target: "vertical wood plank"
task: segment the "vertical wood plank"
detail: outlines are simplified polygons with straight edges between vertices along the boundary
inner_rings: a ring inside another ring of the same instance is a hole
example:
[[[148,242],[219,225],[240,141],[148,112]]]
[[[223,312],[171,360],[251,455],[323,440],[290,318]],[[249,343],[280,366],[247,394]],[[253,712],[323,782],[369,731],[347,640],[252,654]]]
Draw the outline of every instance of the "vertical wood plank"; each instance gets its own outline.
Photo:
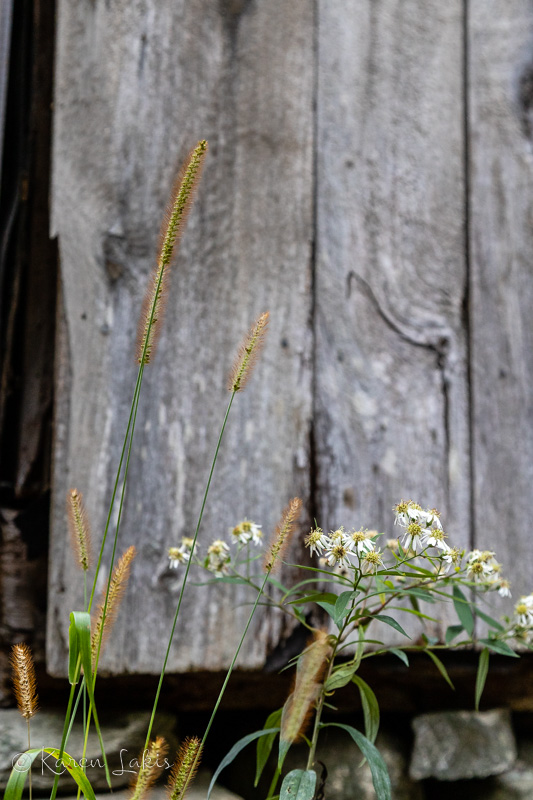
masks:
[[[192,532],[227,401],[226,376],[239,340],[260,311],[270,309],[272,320],[266,349],[249,387],[235,401],[199,541],[201,551],[246,515],[270,531],[288,497],[309,493],[310,347],[310,265],[312,226],[313,3],[309,0],[263,2],[218,0],[141,0],[116,2],[59,1],[54,153],[53,228],[59,238],[63,302],[59,358],[47,666],[53,674],[64,674],[68,611],[81,603],[80,588],[66,544],[64,500],[69,485],[83,490],[99,544],[135,378],[134,345],[137,317],[155,251],[161,217],[174,176],[175,164],[200,137],[210,140],[208,161],[172,278],[164,329],[154,363],[146,370],[119,549],[134,543],[139,550],[117,632],[106,650],[103,665],[107,671],[158,673],[181,581],[168,569],[167,548]],[[249,611],[242,588],[188,588],[169,668],[174,671],[197,667],[221,668],[230,661]],[[258,666],[284,634],[284,621],[263,613],[251,633],[240,664]]]
[[[468,36],[469,69],[468,116],[470,163],[470,230],[473,405],[474,501],[476,547],[494,550],[512,584],[514,598],[533,591],[533,543],[527,528],[527,511],[533,499],[533,408],[531,387],[533,382],[533,327],[530,320],[533,301],[533,115],[533,5],[527,0],[470,0]]]
[[[463,4],[457,0],[446,3],[399,0],[342,3],[338,0],[319,1],[318,41],[317,242],[316,291],[316,438],[320,520],[323,527],[363,526],[393,533],[391,507],[403,496],[440,510],[451,544],[465,547],[469,540],[469,445],[467,351],[463,312],[466,289],[462,80]]]

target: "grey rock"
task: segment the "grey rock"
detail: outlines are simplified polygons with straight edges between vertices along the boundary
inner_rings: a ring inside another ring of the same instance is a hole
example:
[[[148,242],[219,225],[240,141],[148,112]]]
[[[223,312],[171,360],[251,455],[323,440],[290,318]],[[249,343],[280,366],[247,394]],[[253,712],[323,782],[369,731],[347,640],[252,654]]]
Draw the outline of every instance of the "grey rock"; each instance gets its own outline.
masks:
[[[512,730],[509,711],[503,710],[492,710],[487,712],[443,712],[420,715],[413,720],[415,739],[409,773],[413,779],[435,778],[442,781],[450,781],[475,778],[482,778],[502,773],[514,766],[517,756],[516,742]]]
[[[533,796],[533,769],[518,759],[513,768],[498,776],[481,781],[472,782],[468,787],[464,787],[464,794],[460,792],[458,794],[454,792],[455,800],[477,800],[530,800]]]
[[[325,786],[325,800],[375,800],[376,796],[370,769],[366,762],[362,767],[362,755],[347,733],[332,729],[323,730],[317,750],[317,759],[327,767],[327,778]],[[422,786],[416,784],[408,775],[408,757],[405,747],[400,739],[383,730],[378,736],[376,745],[388,768],[394,800],[423,800]],[[285,765],[287,770],[305,767],[308,749],[297,747],[290,750]]]
[[[207,794],[207,790],[211,779],[209,772],[200,770],[187,794],[187,800],[205,800]],[[211,794],[212,800],[242,800],[241,797],[226,789],[216,784]],[[98,792],[96,796],[96,800],[130,800],[131,792],[128,790],[122,790],[114,793]],[[153,788],[147,797],[150,800],[167,800],[167,794],[164,785],[158,785]],[[66,798],[66,800],[76,800],[75,795],[71,798]]]
[[[133,776],[129,762],[137,758],[143,747],[150,716],[148,712],[116,713],[108,720],[100,709],[102,733],[110,770],[113,788],[128,786]],[[0,710],[0,788],[5,789],[16,756],[27,749],[27,724],[16,709]],[[59,747],[61,741],[65,712],[41,710],[31,720],[31,748]],[[37,756],[32,769],[32,787],[37,793],[49,790],[52,784],[55,760],[45,752]],[[94,790],[106,788],[105,771],[98,764],[102,762],[98,740],[93,728],[90,733],[86,757],[88,765],[92,762],[95,766],[86,770]],[[169,745],[171,755],[175,752],[178,744],[175,733],[176,719],[174,715],[163,713],[157,716],[153,730],[155,735],[164,736]],[[82,721],[74,727],[66,749],[69,754],[78,761],[82,757],[83,748]],[[72,793],[75,784],[68,774],[63,774],[59,784],[59,791]]]

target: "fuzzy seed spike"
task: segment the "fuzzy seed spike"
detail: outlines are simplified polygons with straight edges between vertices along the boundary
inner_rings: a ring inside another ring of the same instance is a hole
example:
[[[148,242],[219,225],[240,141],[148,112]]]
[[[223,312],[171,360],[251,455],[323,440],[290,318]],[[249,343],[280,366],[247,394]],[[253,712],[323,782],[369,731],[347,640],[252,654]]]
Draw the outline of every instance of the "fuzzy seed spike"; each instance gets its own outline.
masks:
[[[168,800],[183,800],[196,774],[201,759],[202,751],[202,742],[196,737],[188,737],[182,744],[178,752],[176,760],[170,776],[167,788]]]
[[[228,380],[228,390],[232,392],[237,392],[242,390],[248,381],[260,353],[264,345],[269,318],[269,312],[265,312],[260,315],[252,326],[241,344],[234,362],[233,367]]]
[[[168,752],[168,745],[163,737],[157,737],[155,740],[150,742],[146,750],[142,751],[138,759],[140,766],[137,776],[130,785],[131,795],[130,800],[141,800],[148,792],[159,776],[166,763],[165,758]]]
[[[106,589],[102,594],[98,610],[97,620],[92,634],[91,645],[93,664],[95,663],[99,645],[100,636],[103,644],[108,638],[117,615],[121,600],[126,589],[132,563],[137,551],[134,546],[130,546],[124,553],[119,560],[113,571],[109,586],[107,605],[104,621],[104,611],[106,595]]]
[[[38,710],[38,697],[36,691],[36,679],[32,655],[30,647],[25,644],[17,644],[12,647],[11,658],[11,664],[13,672],[13,679],[14,691],[19,711],[24,718],[28,721]]]
[[[265,572],[271,572],[280,562],[288,546],[297,521],[302,509],[302,502],[300,498],[296,497],[292,499],[284,510],[281,518],[272,536],[270,547],[266,555],[264,566]]]
[[[83,502],[82,494],[76,489],[68,491],[67,502],[69,529],[71,544],[77,562],[81,568],[85,571],[89,569],[91,562],[91,536],[86,511]]]
[[[330,639],[326,631],[316,631],[312,642],[302,654],[299,660],[293,690],[286,702],[283,709],[281,722],[280,741],[286,745],[290,745],[302,737],[311,718],[313,710],[320,694],[322,683],[328,660],[331,656],[332,650]]]
[[[164,218],[160,236],[159,256],[153,271],[143,303],[137,338],[137,358],[139,363],[148,364],[152,358],[159,333],[165,308],[168,283],[167,273],[174,257],[196,192],[208,147],[206,140],[201,140],[189,154],[176,180]]]

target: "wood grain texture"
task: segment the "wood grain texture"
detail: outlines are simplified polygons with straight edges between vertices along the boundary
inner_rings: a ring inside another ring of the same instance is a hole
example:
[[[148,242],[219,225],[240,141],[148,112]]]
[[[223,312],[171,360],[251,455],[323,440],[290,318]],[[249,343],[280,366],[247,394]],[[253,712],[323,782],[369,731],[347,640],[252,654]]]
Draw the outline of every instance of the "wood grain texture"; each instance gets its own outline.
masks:
[[[533,408],[531,387],[533,380],[533,327],[530,320],[533,301],[533,204],[532,197],[533,161],[533,5],[527,0],[505,2],[473,0],[470,4],[468,36],[469,69],[468,118],[470,150],[470,214],[472,375],[473,385],[472,421],[473,427],[475,536],[477,546],[494,550],[512,584],[514,598],[533,591],[533,542],[524,525],[526,511],[533,499]]]
[[[442,3],[406,1],[344,3],[328,0],[319,2],[318,41],[317,238],[316,291],[316,420],[318,512],[323,528],[361,526],[393,533],[392,507],[402,496],[441,510],[443,522],[454,546],[469,545],[469,446],[467,356],[463,309],[466,287],[462,86],[462,2]]]
[[[199,542],[202,549],[246,515],[270,530],[291,495],[309,495],[310,345],[310,263],[312,232],[312,167],[313,17],[311,0],[261,3],[214,0],[113,2],[59,2],[54,151],[53,228],[59,239],[62,281],[62,322],[60,326],[47,668],[54,674],[64,674],[68,610],[81,604],[80,586],[66,542],[65,493],[73,485],[84,493],[96,540],[100,540],[137,371],[133,354],[138,312],[155,252],[161,217],[178,163],[199,138],[208,138],[210,150],[199,192],[172,277],[164,329],[153,364],[146,368],[119,550],[135,543],[139,551],[115,634],[104,653],[103,668],[110,672],[159,672],[181,578],[168,570],[167,548],[192,532],[227,401],[226,376],[239,341],[257,314],[268,309],[272,318],[267,346],[250,384],[234,403]],[[202,666],[217,669],[229,663],[249,610],[242,590],[219,586],[199,590],[191,585],[187,592],[168,669],[176,671]],[[265,613],[256,620],[240,664],[258,667],[287,631],[278,616]]]

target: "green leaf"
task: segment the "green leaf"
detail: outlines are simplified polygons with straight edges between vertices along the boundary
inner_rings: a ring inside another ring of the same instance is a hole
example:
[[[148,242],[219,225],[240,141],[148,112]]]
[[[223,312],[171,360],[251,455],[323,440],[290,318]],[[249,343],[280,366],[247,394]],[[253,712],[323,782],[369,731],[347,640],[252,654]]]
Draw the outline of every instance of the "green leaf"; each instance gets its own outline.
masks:
[[[483,612],[476,606],[475,611],[476,615],[481,619],[487,623],[488,625],[496,630],[501,632],[505,630],[503,626],[497,621],[487,614]]]
[[[472,637],[474,629],[474,619],[469,602],[458,586],[454,585],[453,590],[453,603],[458,617],[463,627],[470,637]]]
[[[281,722],[282,707],[269,715],[265,723],[264,728],[274,730],[274,732],[257,740],[256,753],[256,774],[254,784],[256,788],[270,754]]]
[[[326,723],[320,727],[337,727],[347,731],[368,762],[371,771],[374,788],[377,796],[377,800],[391,800],[391,784],[386,765],[381,755],[375,746],[362,734],[351,726],[341,723]]]
[[[403,651],[397,648],[390,648],[389,651],[391,653],[398,657],[407,667],[409,666],[409,662],[407,654]]]
[[[476,679],[475,694],[475,710],[479,712],[479,705],[488,672],[489,662],[489,657],[490,653],[488,648],[486,646],[480,654]]]
[[[314,797],[317,777],[315,770],[293,770],[284,777],[280,792],[279,800],[310,800]]]
[[[368,684],[364,680],[355,674],[352,679],[359,689],[363,710],[365,726],[365,735],[370,742],[374,743],[379,729],[380,719],[380,715],[379,706],[375,694]]]
[[[508,644],[503,641],[496,639],[481,639],[480,643],[485,645],[491,650],[502,655],[510,657],[518,658],[520,657]]]
[[[80,660],[83,667],[86,687],[102,754],[107,783],[111,789],[111,780],[95,702],[94,697],[94,684],[92,672],[91,633],[91,623],[90,614],[86,612],[71,612],[70,616],[69,639],[69,679],[72,683],[76,683],[76,672],[71,670],[72,665]]]
[[[439,623],[439,620],[423,613],[419,611],[419,609],[404,607],[406,606],[393,606],[392,605],[388,606],[388,610],[397,610],[403,612],[408,613],[417,617],[423,619],[437,623]]]
[[[329,603],[321,601],[316,601],[316,604],[320,607],[334,620],[335,608],[335,606]]]
[[[393,618],[387,615],[380,614],[373,617],[373,618],[381,621],[390,626],[396,630],[409,639],[411,638],[404,630],[400,624]]]
[[[462,625],[455,625],[451,626],[448,626],[445,636],[445,641],[448,646],[458,635],[462,633],[464,629]]]
[[[353,592],[349,591],[345,591],[340,594],[335,602],[334,615],[334,622],[339,628],[343,619],[350,611],[348,606],[353,597]]]
[[[422,650],[426,653],[435,664],[443,677],[450,687],[455,691],[455,688],[442,661],[429,649]]]
[[[296,600],[290,602],[289,604],[301,604],[309,602],[324,602],[329,604],[335,606],[337,600],[337,596],[335,593],[325,592],[319,592],[310,594]]]
[[[242,738],[236,743],[222,760],[214,773],[208,789],[206,800],[208,800],[218,777],[222,770],[232,762],[235,758],[246,746],[260,737],[267,736],[274,733],[275,734],[279,732],[278,728],[257,731]]]
[[[24,789],[26,779],[31,765],[35,760],[37,756],[46,753],[53,756],[54,760],[57,761],[59,757],[59,750],[52,748],[38,748],[26,751],[26,753],[20,755],[12,770],[10,777],[7,784],[5,793],[4,800],[20,800]],[[63,755],[63,765],[71,775],[78,785],[87,800],[95,800],[95,796],[91,785],[82,768],[78,765],[73,757],[64,752]]]
[[[327,680],[324,687],[327,692],[331,692],[346,685],[351,681],[354,674],[357,670],[358,664],[354,662],[350,662],[337,667]]]

